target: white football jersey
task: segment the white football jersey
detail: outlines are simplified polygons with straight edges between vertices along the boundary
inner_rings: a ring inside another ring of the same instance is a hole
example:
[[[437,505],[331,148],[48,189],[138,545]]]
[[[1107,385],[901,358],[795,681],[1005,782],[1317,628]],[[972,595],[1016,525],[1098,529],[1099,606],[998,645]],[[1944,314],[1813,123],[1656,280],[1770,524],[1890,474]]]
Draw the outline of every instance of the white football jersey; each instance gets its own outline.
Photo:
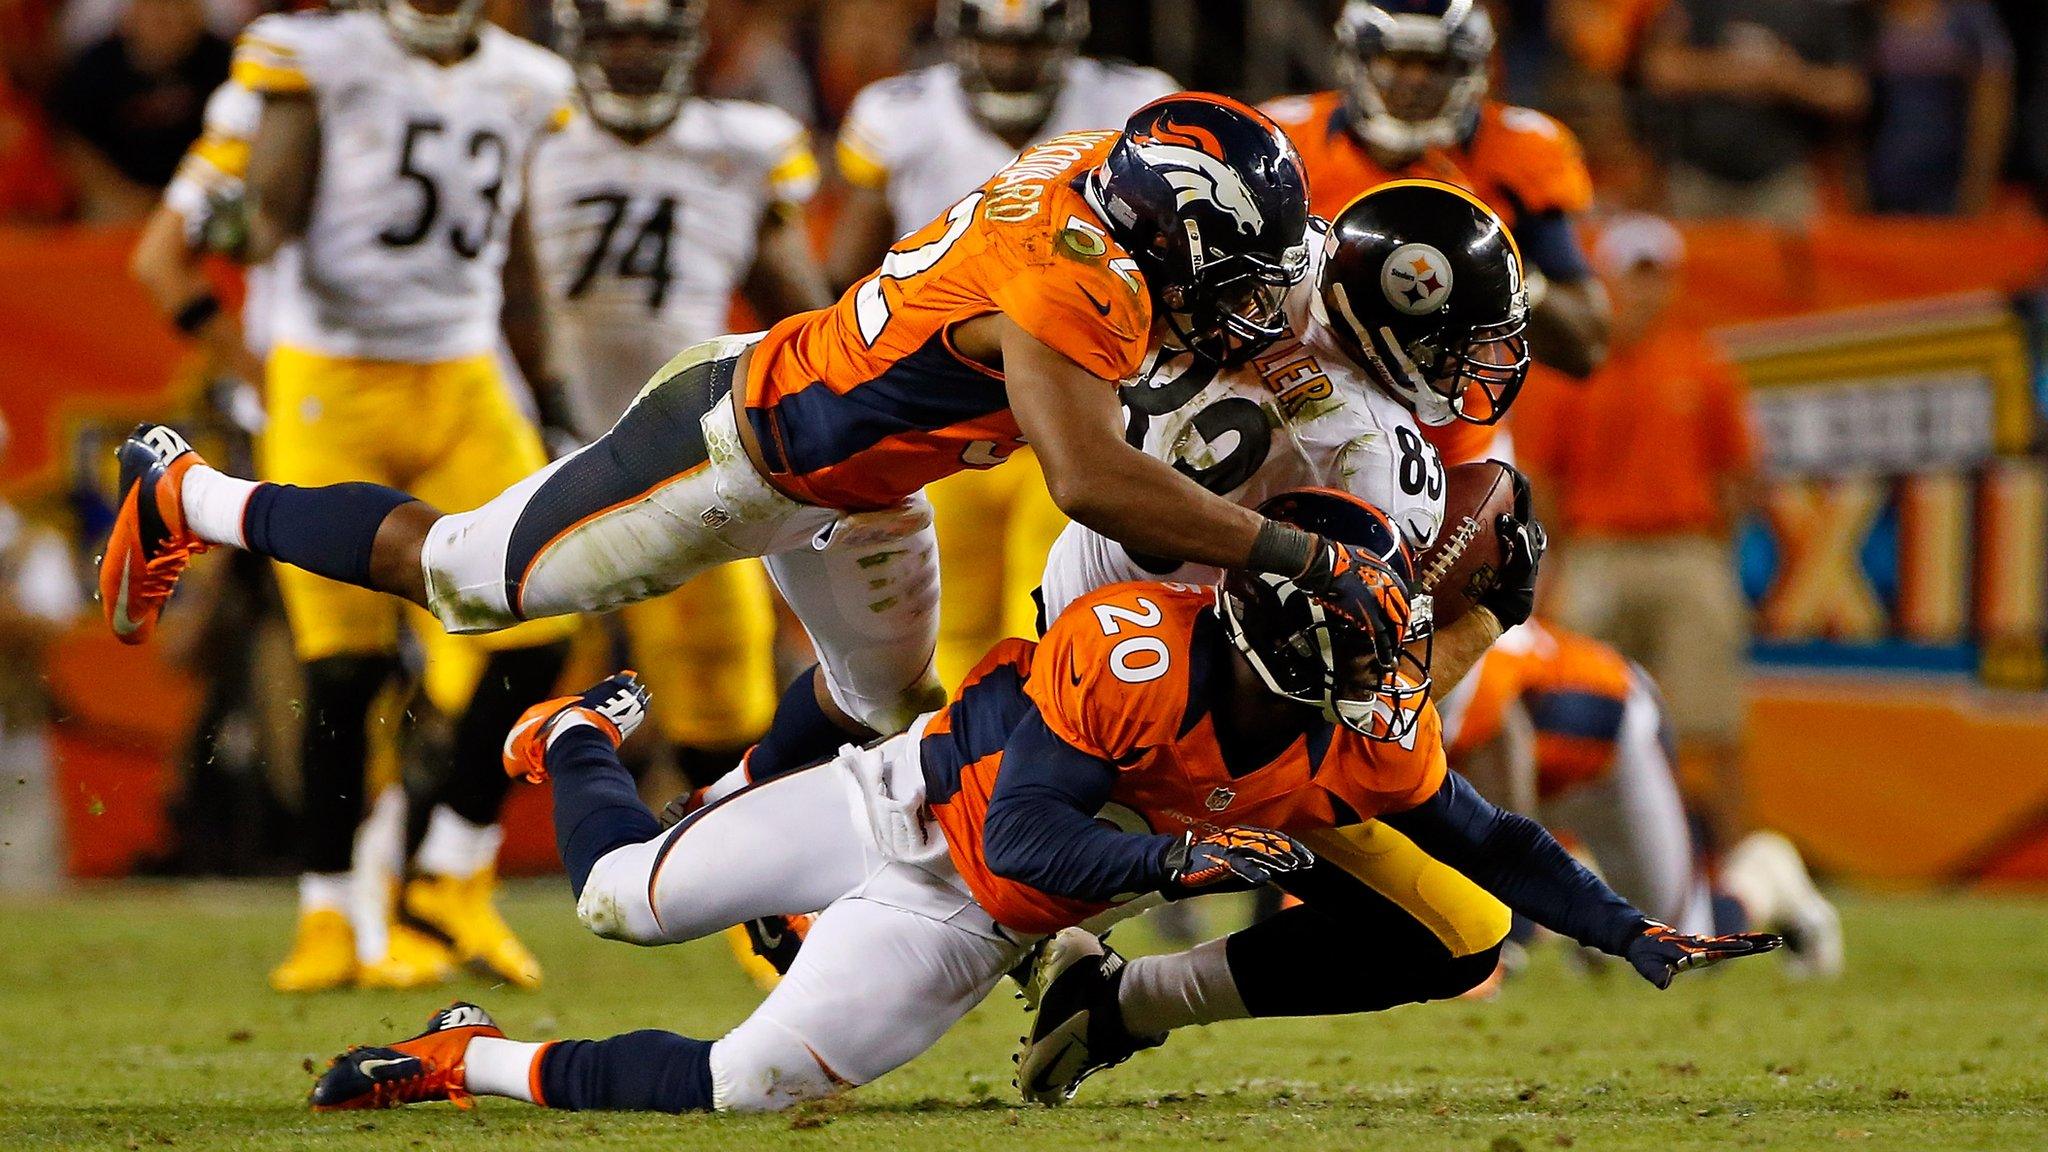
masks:
[[[778,108],[746,102],[691,98],[668,129],[636,145],[620,138],[581,112],[535,151],[528,208],[550,309],[556,369],[569,388],[576,433],[593,439],[612,425],[657,369],[683,348],[726,333],[732,294],[751,271],[762,219],[779,204],[802,204],[814,194],[820,175],[803,126]]]
[[[215,89],[204,108],[202,134],[188,149],[165,192],[164,202],[186,222],[188,244],[196,248],[202,239],[195,230],[205,217],[211,200],[216,197],[239,198],[246,175],[248,156],[262,110],[262,98],[230,79]],[[267,353],[270,342],[270,316],[279,269],[287,267],[294,258],[295,245],[285,245],[265,264],[246,268],[242,321],[245,346],[260,360]]]
[[[1015,159],[1019,153],[973,118],[953,64],[941,63],[870,84],[857,95],[841,128],[838,155],[843,176],[859,185],[885,188],[897,231],[907,232],[939,217],[964,195]],[[1154,69],[1076,56],[1067,62],[1065,80],[1047,121],[1031,145],[1071,131],[1121,128],[1133,111],[1180,88],[1170,76]]]
[[[1343,489],[1377,506],[1397,525],[1412,549],[1433,542],[1443,517],[1446,473],[1407,407],[1376,384],[1340,350],[1331,332],[1315,320],[1310,306],[1322,250],[1322,223],[1313,220],[1308,242],[1312,266],[1286,302],[1290,333],[1247,364],[1221,372],[1183,356],[1161,370],[1155,362],[1122,389],[1128,441],[1219,495],[1251,508],[1285,489],[1312,486]],[[1049,553],[1041,588],[1046,620],[1054,619],[1070,601],[1100,586],[1129,580],[1166,580],[1194,584],[1213,584],[1222,574],[1212,567],[1134,556],[1123,546],[1077,524],[1068,524]]]
[[[570,66],[556,55],[491,25],[480,25],[475,52],[448,67],[406,50],[377,12],[352,11],[268,16],[250,25],[237,47],[233,77],[260,95],[310,94],[317,106],[321,131],[318,179],[296,269],[279,283],[273,329],[277,342],[336,356],[428,364],[492,352],[497,346],[507,237],[523,196],[526,162],[540,136],[564,122],[573,85]]]

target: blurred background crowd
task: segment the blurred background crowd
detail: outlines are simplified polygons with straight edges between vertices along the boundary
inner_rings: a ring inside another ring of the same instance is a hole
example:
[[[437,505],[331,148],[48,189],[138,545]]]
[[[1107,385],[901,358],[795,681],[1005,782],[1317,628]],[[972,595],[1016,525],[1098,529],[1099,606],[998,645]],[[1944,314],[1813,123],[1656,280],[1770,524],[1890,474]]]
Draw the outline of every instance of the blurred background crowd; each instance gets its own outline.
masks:
[[[1667,208],[1680,217],[1742,216],[1796,227],[1825,207],[1846,206],[1885,214],[1971,216],[1992,207],[2008,177],[2040,190],[2048,181],[2048,11],[2023,0],[1490,0],[1501,35],[1494,94],[1556,115],[1579,134],[1609,204]],[[7,0],[0,4],[0,219],[31,222],[135,220],[145,215],[198,130],[205,95],[226,76],[232,36],[263,7],[254,0]],[[929,60],[932,0],[715,0],[703,91],[770,102],[829,133],[863,84]],[[1328,31],[1339,3],[1328,0],[1135,0],[1097,6],[1088,51],[1154,65],[1192,86],[1257,99],[1334,86]],[[493,0],[494,20],[544,44],[553,33],[547,4]]]
[[[1576,135],[1594,182],[1587,246],[1614,302],[1608,362],[1585,384],[1536,378],[1512,419],[1520,463],[1537,479],[1557,552],[1542,611],[1610,641],[1655,671],[1727,809],[1763,808],[1825,867],[1847,874],[1919,880],[2038,875],[2046,780],[2005,778],[2010,799],[1971,825],[1877,761],[1889,749],[1921,773],[2011,759],[2048,764],[2048,723],[2040,714],[2048,491],[2039,456],[2034,293],[2048,267],[2048,9],[2036,0],[1486,0],[1496,12],[1495,98],[1550,113]],[[205,98],[227,75],[233,38],[261,0],[0,0],[0,393],[20,444],[0,476],[14,507],[0,506],[0,650],[8,797],[0,816],[0,884],[127,872],[288,872],[294,789],[295,669],[266,570],[247,556],[206,568],[166,657],[183,671],[174,700],[133,694],[132,660],[83,622],[86,563],[105,528],[109,438],[165,390],[230,426],[248,401],[218,365],[195,366],[153,312],[101,306],[126,286],[125,254],[199,130]],[[698,91],[777,104],[814,129],[821,154],[864,85],[934,59],[931,0],[712,0]],[[1259,100],[1338,87],[1333,0],[1122,0],[1095,4],[1087,52],[1157,66],[1185,84]],[[491,19],[543,44],[554,34],[545,2],[492,0]],[[529,815],[512,818],[507,867],[541,866],[552,851]],[[1871,834],[1905,812],[1934,830],[1908,850]],[[830,175],[814,219],[821,253],[844,185]],[[1752,655],[1774,679],[1746,708]],[[431,724],[413,750],[386,757],[431,755]]]

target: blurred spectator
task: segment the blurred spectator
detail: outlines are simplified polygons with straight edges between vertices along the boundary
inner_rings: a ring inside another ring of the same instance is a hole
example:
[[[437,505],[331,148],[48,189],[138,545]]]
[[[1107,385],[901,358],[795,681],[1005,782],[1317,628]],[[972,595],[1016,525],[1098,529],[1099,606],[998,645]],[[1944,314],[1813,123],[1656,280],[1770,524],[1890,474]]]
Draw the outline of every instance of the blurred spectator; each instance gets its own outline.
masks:
[[[0,501],[0,892],[47,887],[55,882],[63,867],[55,786],[46,735],[48,716],[46,658],[51,644],[83,609],[84,603],[70,554],[57,534],[28,521],[13,506]],[[6,429],[0,422],[0,452],[4,452]]]
[[[199,136],[205,98],[228,74],[230,43],[206,30],[200,0],[132,0],[116,34],[87,49],[63,74],[52,97],[52,110],[67,133],[62,153],[82,197],[82,209],[88,220],[138,219],[147,214],[188,146]]]
[[[57,33],[65,55],[76,55],[116,32],[132,0],[61,0]],[[207,28],[221,37],[231,39],[250,21],[265,11],[309,6],[272,0],[200,0]],[[495,17],[507,14],[508,5],[500,2],[495,4],[491,14]]]
[[[1668,186],[1672,209],[1683,218],[1732,216],[1763,220],[1790,231],[1802,230],[1818,208],[1812,157],[1831,124],[1854,120],[1868,104],[1869,85],[1858,68],[1854,29],[1848,6],[1835,0],[1674,0],[1652,33],[1642,66],[1647,90],[1669,103],[1673,154]]]
[[[2014,53],[1997,15],[1985,0],[1887,0],[1880,11],[1873,69],[1871,142],[1867,170],[1868,205],[1876,212],[1930,215],[1975,215],[1989,206],[2009,143],[2014,101]]]
[[[1671,0],[1552,0],[1548,14],[1548,30],[1563,52],[1585,73],[1611,80],[1623,80],[1634,73],[1644,43]]]
[[[1615,302],[1612,348],[1605,366],[1581,387],[1532,388],[1516,403],[1515,436],[1518,460],[1532,478],[1540,517],[1551,527],[1555,550],[1545,604],[1562,624],[1606,640],[1646,667],[1668,696],[1668,714],[1680,744],[1680,760],[1723,848],[1743,831],[1738,769],[1747,615],[1732,556],[1732,532],[1748,504],[1755,463],[1746,392],[1739,376],[1698,331],[1666,319],[1678,283],[1685,243],[1674,227],[1655,216],[1616,217],[1595,249]]]

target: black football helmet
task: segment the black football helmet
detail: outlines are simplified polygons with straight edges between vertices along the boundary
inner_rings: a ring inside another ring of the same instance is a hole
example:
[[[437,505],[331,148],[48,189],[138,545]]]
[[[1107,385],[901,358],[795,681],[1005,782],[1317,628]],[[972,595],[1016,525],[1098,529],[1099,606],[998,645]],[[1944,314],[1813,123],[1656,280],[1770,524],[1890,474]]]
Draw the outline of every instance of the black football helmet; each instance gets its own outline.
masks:
[[[1350,0],[1343,9],[1335,30],[1351,125],[1367,142],[1401,156],[1418,156],[1429,148],[1453,146],[1471,133],[1488,87],[1488,61],[1496,40],[1491,20],[1481,0]],[[1421,67],[1404,69],[1404,61]]]
[[[582,102],[594,121],[614,131],[632,134],[650,133],[674,121],[689,91],[692,74],[703,48],[703,0],[554,0],[561,54],[573,64]]]
[[[1420,423],[1439,426],[1458,420],[1489,426],[1502,419],[1521,387],[1531,361],[1526,333],[1528,310],[1519,251],[1509,229],[1491,210],[1460,188],[1435,181],[1409,180],[1382,185],[1356,198],[1339,213],[1327,233],[1313,311],[1351,357],[1412,409]]]
[[[1405,642],[1397,666],[1385,670],[1376,661],[1372,637],[1362,628],[1330,613],[1321,601],[1284,576],[1232,570],[1218,588],[1218,611],[1230,640],[1269,689],[1288,699],[1322,708],[1326,718],[1374,740],[1403,742],[1414,732],[1431,687],[1429,668],[1433,647],[1433,617],[1429,595],[1411,596]],[[1412,587],[1416,564],[1398,529],[1376,506],[1343,491],[1311,488],[1282,492],[1259,505],[1261,515],[1368,551]]]
[[[1090,28],[1087,0],[940,0],[935,29],[957,71],[971,113],[995,133],[1033,132],[1048,120],[1063,81],[1066,64],[1077,53]]]
[[[1109,156],[1087,176],[1084,191],[1103,217],[1113,238],[1134,258],[1149,287],[1155,307],[1183,347],[1219,364],[1244,360],[1285,333],[1284,297],[1306,271],[1307,182],[1303,165],[1291,141],[1264,114],[1224,96],[1182,92],[1150,103],[1132,116]]]

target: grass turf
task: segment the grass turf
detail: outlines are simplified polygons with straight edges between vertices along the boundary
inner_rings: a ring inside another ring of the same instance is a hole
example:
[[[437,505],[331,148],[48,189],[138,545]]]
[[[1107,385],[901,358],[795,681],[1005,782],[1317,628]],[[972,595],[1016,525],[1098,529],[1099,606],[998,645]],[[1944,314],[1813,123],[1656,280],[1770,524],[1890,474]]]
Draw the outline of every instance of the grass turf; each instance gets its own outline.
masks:
[[[508,914],[549,965],[547,988],[531,995],[464,982],[436,992],[277,996],[261,983],[289,931],[289,895],[282,886],[212,885],[97,887],[46,901],[0,903],[0,1148],[405,1149],[524,1151],[572,1142],[600,1149],[779,1148],[887,1149],[1280,1147],[1533,1152],[1538,1149],[1691,1149],[2037,1150],[2048,1147],[2048,951],[2039,947],[2046,903],[2017,900],[1864,898],[1848,903],[1852,974],[1836,985],[1787,984],[1769,959],[1682,979],[1661,995],[1621,971],[1593,980],[1567,970],[1552,949],[1497,1002],[1423,1005],[1376,1016],[1235,1024],[1181,1033],[1165,1048],[1090,1081],[1078,1102],[1060,1110],[1012,1106],[1008,1056],[1024,1017],[1000,992],[922,1059],[843,1100],[770,1117],[559,1114],[494,1100],[467,1114],[443,1106],[314,1117],[301,1104],[312,1070],[348,1043],[400,1038],[455,995],[484,1002],[514,1037],[599,1036],[649,1025],[712,1036],[741,1019],[756,998],[716,941],[646,951],[582,936],[557,884],[518,886],[507,895]]]

